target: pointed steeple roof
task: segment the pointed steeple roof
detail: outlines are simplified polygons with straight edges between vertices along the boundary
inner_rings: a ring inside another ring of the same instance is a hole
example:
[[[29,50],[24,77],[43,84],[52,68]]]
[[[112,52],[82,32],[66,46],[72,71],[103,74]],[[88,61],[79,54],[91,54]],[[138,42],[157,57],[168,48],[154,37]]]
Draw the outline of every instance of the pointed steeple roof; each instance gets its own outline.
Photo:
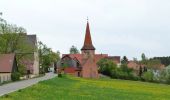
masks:
[[[95,49],[92,43],[91,37],[89,23],[87,19],[86,33],[85,36],[84,45],[81,50],[95,50]]]

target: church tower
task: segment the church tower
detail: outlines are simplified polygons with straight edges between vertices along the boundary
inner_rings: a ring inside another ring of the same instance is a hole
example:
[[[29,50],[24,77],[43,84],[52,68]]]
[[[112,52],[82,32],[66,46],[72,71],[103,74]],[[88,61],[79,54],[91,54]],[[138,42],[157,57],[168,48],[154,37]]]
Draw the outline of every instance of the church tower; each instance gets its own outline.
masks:
[[[87,20],[86,30],[84,44],[81,50],[82,54],[82,77],[87,78],[97,78],[99,77],[98,72],[98,68],[95,61],[96,61],[95,58],[95,47],[93,46],[90,32],[89,22]]]
[[[91,58],[92,56],[92,59],[95,54],[95,48],[92,43],[90,31],[89,23],[87,20],[86,30],[84,44],[81,50],[82,54],[83,54],[83,58],[86,59]]]

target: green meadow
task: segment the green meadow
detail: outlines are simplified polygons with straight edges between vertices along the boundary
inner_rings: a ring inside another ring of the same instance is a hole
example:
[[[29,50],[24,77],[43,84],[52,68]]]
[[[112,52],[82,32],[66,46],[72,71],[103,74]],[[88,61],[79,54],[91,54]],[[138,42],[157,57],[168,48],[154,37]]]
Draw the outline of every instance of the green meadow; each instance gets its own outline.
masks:
[[[1,97],[0,100],[170,100],[170,85],[159,84],[143,82],[135,81],[122,80],[108,79],[87,79],[74,77],[68,76],[64,76],[66,77],[58,78],[58,77],[45,81],[39,82],[39,83],[25,89],[19,90],[17,91]]]

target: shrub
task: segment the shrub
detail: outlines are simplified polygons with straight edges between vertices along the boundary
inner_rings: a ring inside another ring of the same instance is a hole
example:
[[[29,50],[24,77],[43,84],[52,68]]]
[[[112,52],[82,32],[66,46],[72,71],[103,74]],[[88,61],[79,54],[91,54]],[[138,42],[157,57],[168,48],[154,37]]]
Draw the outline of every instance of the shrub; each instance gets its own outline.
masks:
[[[23,76],[26,74],[26,67],[24,65],[20,64],[18,66],[18,71],[22,77]]]
[[[62,77],[62,74],[60,73],[59,72],[58,77]]]
[[[99,72],[103,74],[111,77],[112,78],[122,79],[131,80],[136,80],[140,79],[136,77],[138,76],[135,77],[133,73],[133,70],[129,68],[128,68],[126,64],[122,64],[120,68],[118,68],[116,64],[114,64],[112,60],[106,59],[101,59],[97,64],[99,67]]]
[[[117,67],[118,66],[114,63],[113,62],[112,60],[106,59],[101,59],[97,64],[99,67],[99,72],[105,75],[112,76],[113,71],[116,71]]]
[[[166,70],[165,69],[160,72],[160,77],[159,78],[160,82],[165,83],[166,83]]]
[[[160,80],[163,84],[164,83],[170,84],[170,68],[168,66],[167,68],[161,71],[160,76]]]
[[[14,73],[12,73],[11,76],[12,81],[15,81],[20,80],[20,73],[16,72]]]
[[[133,79],[134,81],[138,81],[142,79],[138,76],[135,76],[134,74]]]
[[[145,80],[143,81],[153,82],[153,79],[154,75],[152,70],[150,70],[148,71],[143,73],[142,78]]]
[[[111,78],[118,78],[118,74],[117,70],[113,70],[111,73]]]
[[[166,70],[166,81],[169,85],[170,83],[170,69]]]
[[[121,71],[117,71],[117,78],[122,79],[127,79],[128,74],[127,73],[120,70]]]

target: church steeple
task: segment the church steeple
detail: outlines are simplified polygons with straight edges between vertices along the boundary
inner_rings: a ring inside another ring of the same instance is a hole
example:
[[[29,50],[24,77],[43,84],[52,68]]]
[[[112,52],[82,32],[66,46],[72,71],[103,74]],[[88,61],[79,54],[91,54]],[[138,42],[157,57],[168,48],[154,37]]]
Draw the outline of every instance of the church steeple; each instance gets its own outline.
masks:
[[[87,19],[86,31],[85,36],[84,44],[81,50],[95,50],[95,48],[92,43],[91,37],[89,23]]]

